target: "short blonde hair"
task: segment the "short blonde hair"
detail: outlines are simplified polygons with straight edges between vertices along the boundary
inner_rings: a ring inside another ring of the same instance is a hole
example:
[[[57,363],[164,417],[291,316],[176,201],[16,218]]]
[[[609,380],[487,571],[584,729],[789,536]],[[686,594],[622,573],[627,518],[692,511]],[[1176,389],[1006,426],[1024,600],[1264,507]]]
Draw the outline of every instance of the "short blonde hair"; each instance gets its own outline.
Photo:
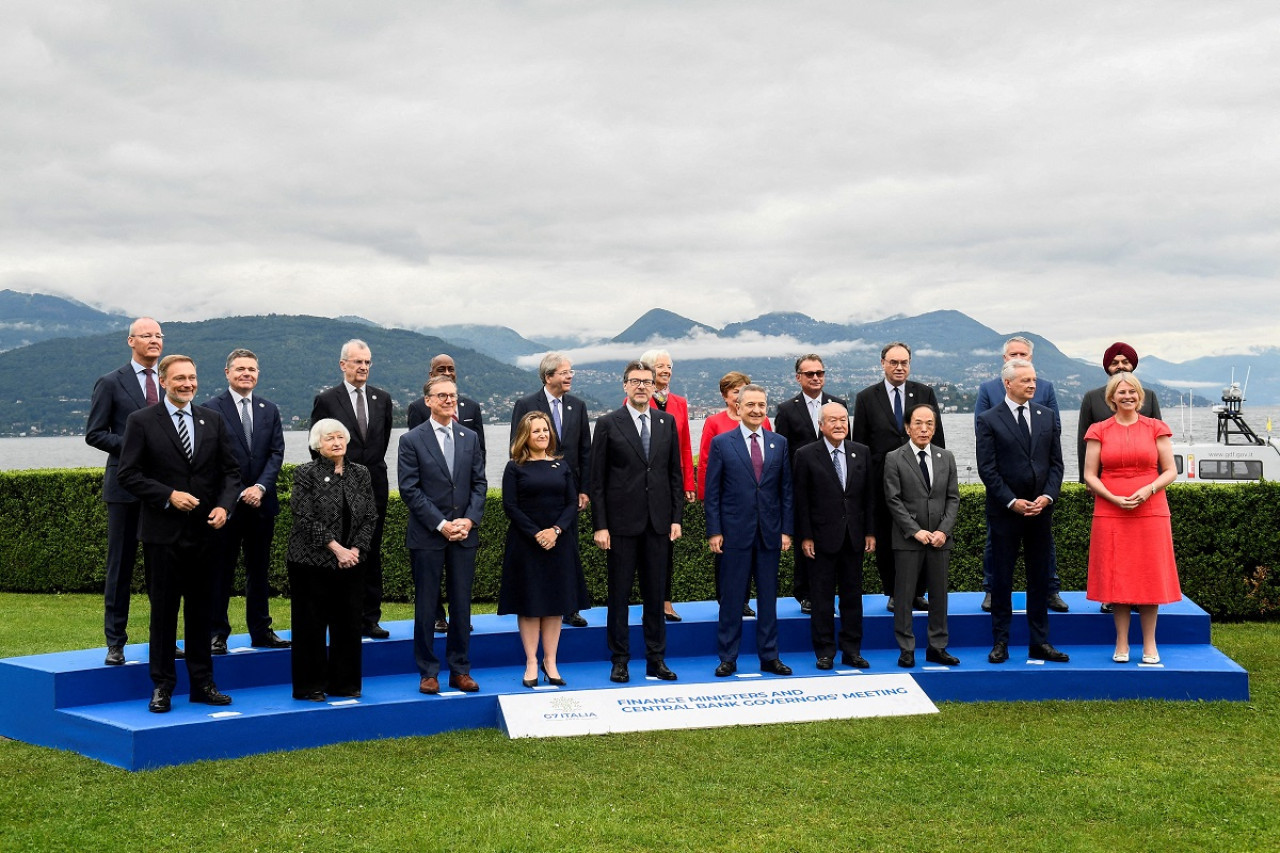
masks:
[[[342,434],[349,443],[351,437],[350,432],[341,421],[331,418],[324,418],[313,424],[309,433],[309,447],[313,450],[318,450],[324,436],[337,433]]]
[[[1110,377],[1105,390],[1105,402],[1113,412],[1118,409],[1114,401],[1114,396],[1116,389],[1121,382],[1127,382],[1138,392],[1138,404],[1140,408],[1146,396],[1141,382],[1131,372],[1119,371]]]

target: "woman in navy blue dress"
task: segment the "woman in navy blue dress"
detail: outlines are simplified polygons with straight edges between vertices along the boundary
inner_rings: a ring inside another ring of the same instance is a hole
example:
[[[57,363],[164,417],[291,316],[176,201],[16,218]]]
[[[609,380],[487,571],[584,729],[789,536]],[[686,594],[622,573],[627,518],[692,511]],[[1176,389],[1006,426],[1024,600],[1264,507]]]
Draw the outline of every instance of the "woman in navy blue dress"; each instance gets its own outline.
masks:
[[[568,464],[555,455],[555,440],[548,414],[531,411],[520,420],[502,482],[503,507],[509,519],[498,608],[500,614],[515,613],[527,662],[523,685],[534,688],[538,679],[538,644],[542,642],[542,672],[550,684],[562,686],[556,660],[563,615],[590,606],[576,542],[571,535],[572,523],[578,510],[578,489]]]

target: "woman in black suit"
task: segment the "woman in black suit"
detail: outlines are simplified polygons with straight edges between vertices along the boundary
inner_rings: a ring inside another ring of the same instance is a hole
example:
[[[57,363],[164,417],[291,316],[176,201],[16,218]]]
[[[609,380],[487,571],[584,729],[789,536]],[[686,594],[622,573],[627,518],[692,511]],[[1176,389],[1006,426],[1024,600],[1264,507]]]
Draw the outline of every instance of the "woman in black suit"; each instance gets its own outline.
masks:
[[[368,551],[377,517],[369,470],[365,466],[344,460],[350,435],[345,425],[334,419],[320,419],[310,430],[310,445],[321,457],[295,469],[290,501],[293,518],[286,559],[291,591],[293,697],[322,703],[329,696],[358,697],[361,693],[361,655],[362,572],[360,566]],[[330,639],[326,650],[326,630]]]

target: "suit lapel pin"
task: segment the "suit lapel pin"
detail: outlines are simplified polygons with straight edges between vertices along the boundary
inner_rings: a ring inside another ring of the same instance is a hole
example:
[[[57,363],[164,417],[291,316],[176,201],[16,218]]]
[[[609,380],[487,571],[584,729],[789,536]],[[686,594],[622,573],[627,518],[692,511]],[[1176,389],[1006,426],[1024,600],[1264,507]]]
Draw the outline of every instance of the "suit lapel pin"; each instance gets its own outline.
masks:
[[[772,449],[774,449],[775,445],[774,443],[770,442],[769,444],[769,448]]]
[[[326,482],[326,483],[330,482],[330,477],[326,476],[324,478],[324,482]]]
[[[265,404],[260,402],[258,403],[259,407],[260,408],[265,408]]]
[[[856,458],[856,453],[854,452],[849,452],[848,455],[851,458]]]
[[[378,400],[377,395],[373,394],[370,394],[370,400]]]
[[[202,425],[206,424],[204,423],[206,422],[202,419],[201,418],[198,422]]]

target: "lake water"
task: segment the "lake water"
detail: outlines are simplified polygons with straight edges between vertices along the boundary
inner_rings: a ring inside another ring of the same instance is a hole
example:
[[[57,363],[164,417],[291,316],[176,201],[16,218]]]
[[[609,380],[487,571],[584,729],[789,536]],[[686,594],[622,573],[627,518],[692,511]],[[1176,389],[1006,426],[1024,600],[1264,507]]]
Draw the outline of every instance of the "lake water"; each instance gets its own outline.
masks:
[[[105,454],[85,444],[83,436],[57,436],[53,437],[0,437],[0,470],[19,470],[51,468],[103,467]],[[961,482],[978,482],[972,412],[944,414],[948,448],[956,457]],[[1213,441],[1216,429],[1216,415],[1208,408],[1187,409],[1171,408],[1162,412],[1173,431],[1175,442],[1184,442],[1188,435],[1201,442]],[[508,424],[490,424],[485,427],[486,446],[490,449],[487,472],[490,488],[500,487],[507,456],[499,450],[506,446],[509,430]],[[1078,419],[1078,411],[1063,413],[1063,451],[1067,481],[1075,481],[1077,468],[1075,435]],[[287,463],[301,463],[309,460],[306,431],[285,432]],[[1280,422],[1280,407],[1258,407],[1246,410],[1247,421],[1260,434],[1264,434],[1268,419]],[[406,431],[398,428],[393,433],[387,460],[391,483],[396,483],[396,458],[398,437]],[[692,423],[692,441],[695,454],[699,444],[702,422]]]

